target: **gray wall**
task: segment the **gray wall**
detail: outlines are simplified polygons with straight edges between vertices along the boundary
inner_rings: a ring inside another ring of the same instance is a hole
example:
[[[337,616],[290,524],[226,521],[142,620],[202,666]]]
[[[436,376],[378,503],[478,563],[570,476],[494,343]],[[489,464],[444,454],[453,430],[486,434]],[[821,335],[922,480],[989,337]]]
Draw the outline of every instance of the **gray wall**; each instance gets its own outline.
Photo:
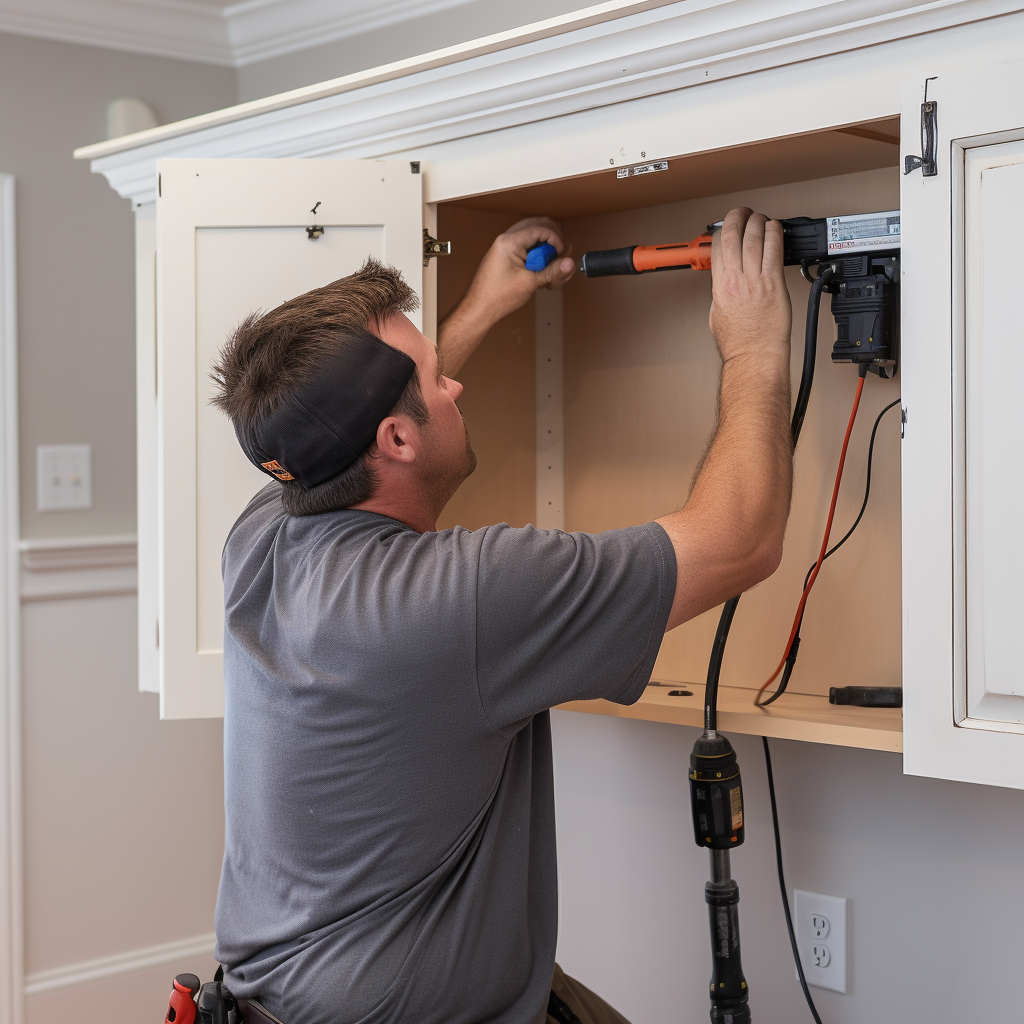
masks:
[[[238,74],[239,99],[245,101],[320,82],[481,37],[561,15],[588,6],[583,0],[521,0],[515,4],[490,0],[471,0],[447,10],[296,53],[264,61],[241,68]]]
[[[0,34],[0,170],[16,175],[19,327],[22,533],[26,538],[133,532],[135,524],[133,217],[129,205],[70,153],[74,147],[104,138],[106,102],[124,95],[143,97],[166,122],[234,103],[236,80],[232,70]],[[134,597],[115,596],[23,604],[23,742],[26,970],[31,974],[209,933],[223,837],[220,721],[159,723],[156,696],[136,692]],[[28,1023],[162,1019],[171,971],[161,969],[32,997],[27,1005]],[[95,505],[88,511],[38,513],[35,504],[35,446],[39,443],[92,443]],[[122,1018],[110,1012],[116,1004],[131,1008]],[[191,963],[209,977],[211,963]]]
[[[887,1024],[898,1021],[962,1024],[973,1021],[1020,1019],[1020,997],[1015,984],[1021,955],[1024,890],[1020,867],[1024,845],[1024,793],[903,776],[900,755],[786,741],[772,741],[787,885],[851,899],[851,990],[846,996],[812,987],[821,1018],[829,1024]],[[554,711],[561,921],[558,955],[563,968],[604,995],[636,1024],[705,1024],[711,952],[703,887],[708,871],[707,854],[693,843],[688,802],[687,764],[696,729]],[[790,1024],[810,1018],[795,978],[777,882],[763,754],[759,737],[732,736],[744,780],[747,841],[732,856],[733,873],[739,883],[742,954],[756,1024]]]
[[[16,175],[20,380],[21,517],[23,537],[36,537],[133,532],[135,523],[133,218],[128,201],[120,199],[86,163],[72,159],[73,148],[104,139],[106,103],[122,95],[144,98],[165,122],[229,105],[235,101],[235,72],[227,69],[0,34],[0,170]],[[93,447],[93,509],[37,513],[36,509],[35,447],[55,443],[91,443]]]

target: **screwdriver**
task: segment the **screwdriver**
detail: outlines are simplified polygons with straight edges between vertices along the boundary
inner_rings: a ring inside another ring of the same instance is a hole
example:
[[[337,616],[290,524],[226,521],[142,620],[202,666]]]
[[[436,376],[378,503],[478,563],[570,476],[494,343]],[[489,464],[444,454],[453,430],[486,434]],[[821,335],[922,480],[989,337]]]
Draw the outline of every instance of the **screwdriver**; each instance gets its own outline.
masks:
[[[586,252],[581,260],[579,270],[589,277],[628,275],[674,269],[686,269],[711,270],[711,234],[702,234],[687,242],[648,246],[631,246],[618,249]]]

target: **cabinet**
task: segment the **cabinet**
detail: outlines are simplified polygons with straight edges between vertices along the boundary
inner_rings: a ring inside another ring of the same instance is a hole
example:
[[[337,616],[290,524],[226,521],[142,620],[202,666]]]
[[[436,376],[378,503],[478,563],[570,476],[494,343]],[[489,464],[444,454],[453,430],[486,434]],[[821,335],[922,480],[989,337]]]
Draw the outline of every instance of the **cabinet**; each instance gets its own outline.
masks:
[[[1024,787],[1009,750],[1023,750],[1012,649],[998,638],[979,649],[988,619],[972,593],[1006,595],[1015,564],[1007,516],[983,517],[979,509],[1013,497],[1011,476],[979,476],[969,446],[1012,427],[991,414],[990,392],[1005,385],[990,365],[1010,355],[989,339],[1011,312],[999,284],[977,285],[978,259],[998,262],[1001,243],[990,228],[1014,187],[1014,129],[1024,120],[1016,50],[1024,18],[999,4],[880,5],[855,2],[839,5],[763,3],[755,24],[737,3],[677,4],[569,19],[182,123],[79,151],[137,206],[140,311],[152,309],[154,252],[161,287],[155,323],[140,312],[140,387],[152,393],[154,339],[159,367],[156,425],[140,426],[140,458],[158,462],[157,503],[168,509],[168,439],[182,417],[201,430],[195,407],[168,400],[175,372],[195,399],[198,362],[202,282],[182,271],[170,293],[163,232],[151,242],[152,203],[192,260],[204,259],[199,227],[224,230],[228,221],[196,220],[183,208],[171,219],[159,190],[159,160],[231,181],[249,203],[229,224],[246,231],[286,225],[309,251],[295,208],[275,220],[264,212],[295,189],[286,168],[300,162],[344,174],[382,158],[408,184],[415,161],[423,194],[405,203],[397,233],[418,238],[423,227],[453,243],[454,255],[424,270],[400,263],[421,289],[426,333],[459,296],[490,237],[521,215],[540,211],[562,219],[574,251],[688,238],[741,202],[780,216],[854,213],[904,207],[904,343],[901,374],[892,382],[870,378],[836,524],[850,523],[859,504],[870,419],[902,390],[908,419],[902,453],[896,412],[879,432],[871,505],[856,537],[824,570],[807,613],[804,648],[790,694],[766,713],[752,709],[751,693],[778,661],[804,572],[815,555],[856,375],[829,364],[832,318],[822,316],[817,384],[797,459],[796,491],[783,568],[742,602],[723,672],[722,728],[899,751],[905,734],[907,771]],[[648,519],[681,504],[713,422],[717,359],[707,328],[708,277],[684,272],[633,279],[575,280],[562,295],[546,294],[495,329],[464,369],[465,411],[482,466],[446,510],[445,522],[477,526],[497,520],[595,531]],[[140,568],[140,609],[161,621],[139,624],[144,685],[161,687],[166,715],[216,714],[215,537],[227,528],[188,496],[177,513],[209,532],[172,553],[166,513],[153,530],[152,505],[139,508],[164,574]],[[689,698],[654,685],[633,709],[597,702],[575,709],[697,725],[714,613],[670,634],[658,662],[656,679],[688,684]],[[940,103],[939,175],[901,174],[900,157],[920,151],[918,123],[925,78]],[[894,684],[904,679],[907,713],[830,707],[825,696],[830,684]],[[962,124],[944,115],[965,82],[998,82],[1003,99],[972,129],[980,99],[962,101]],[[205,656],[210,667],[203,701],[188,693],[184,663]],[[969,671],[971,649],[1010,667],[991,679]],[[261,165],[277,162],[282,170],[273,196],[256,186]],[[796,328],[800,331],[807,287],[791,272]],[[656,159],[669,161],[668,171],[641,176],[616,173]],[[253,484],[240,467],[238,482],[222,481],[236,504]],[[186,569],[186,598],[169,588],[169,565]],[[269,305],[279,299],[248,290],[237,301]],[[999,465],[1013,462],[1006,443],[991,450]],[[1007,751],[994,771],[984,751]],[[989,567],[980,583],[964,564]],[[979,133],[988,147],[960,144]]]

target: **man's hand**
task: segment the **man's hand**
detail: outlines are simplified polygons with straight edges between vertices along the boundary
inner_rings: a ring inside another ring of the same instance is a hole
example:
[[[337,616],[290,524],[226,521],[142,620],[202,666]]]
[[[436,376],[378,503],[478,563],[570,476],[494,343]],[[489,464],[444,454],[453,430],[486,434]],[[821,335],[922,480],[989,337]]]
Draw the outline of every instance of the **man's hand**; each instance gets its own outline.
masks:
[[[677,562],[677,587],[667,629],[671,628],[760,582],[773,572],[780,561],[792,482],[792,448],[789,425],[790,405],[789,354],[791,306],[782,271],[782,226],[744,208],[730,211],[712,250],[713,298],[710,322],[723,362],[719,394],[719,422],[685,508],[659,520],[674,546]]]
[[[792,314],[790,300],[783,273],[783,235],[781,225],[745,208],[731,210],[714,240],[712,251],[713,296],[709,322],[724,362],[738,356],[751,355],[758,359],[788,358]]]
[[[539,287],[562,287],[576,270],[573,260],[564,256],[564,244],[555,222],[545,217],[532,217],[520,221],[496,238],[481,263],[465,296],[439,327],[438,344],[447,374],[454,374],[461,367],[489,329],[502,318],[524,305]],[[559,254],[544,271],[534,272],[525,268],[525,260],[529,250],[544,242],[551,244]]]

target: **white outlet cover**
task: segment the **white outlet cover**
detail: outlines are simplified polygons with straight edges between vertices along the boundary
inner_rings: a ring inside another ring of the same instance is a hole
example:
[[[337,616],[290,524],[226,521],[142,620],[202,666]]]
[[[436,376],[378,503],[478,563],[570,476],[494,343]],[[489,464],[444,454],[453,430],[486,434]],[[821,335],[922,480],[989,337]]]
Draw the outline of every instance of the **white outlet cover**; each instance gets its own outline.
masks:
[[[848,898],[796,889],[793,894],[793,920],[797,943],[807,984],[846,994],[848,990]]]
[[[73,445],[37,445],[37,503],[39,511],[78,509],[92,508],[91,477],[91,444]]]

